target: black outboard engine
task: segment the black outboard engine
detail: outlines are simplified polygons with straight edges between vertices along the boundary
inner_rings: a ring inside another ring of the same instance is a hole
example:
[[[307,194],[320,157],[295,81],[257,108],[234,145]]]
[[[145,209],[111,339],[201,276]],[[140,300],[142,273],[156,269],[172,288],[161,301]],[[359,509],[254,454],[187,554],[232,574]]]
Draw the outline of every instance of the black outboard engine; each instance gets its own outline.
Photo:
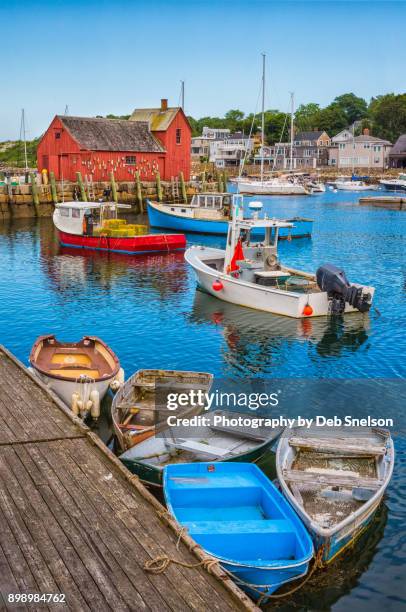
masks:
[[[371,306],[371,294],[363,294],[362,288],[351,285],[345,275],[344,271],[331,264],[324,264],[317,269],[316,278],[318,286],[321,290],[327,292],[330,303],[330,310],[331,314],[343,314],[345,307],[346,302],[361,312],[367,312]]]

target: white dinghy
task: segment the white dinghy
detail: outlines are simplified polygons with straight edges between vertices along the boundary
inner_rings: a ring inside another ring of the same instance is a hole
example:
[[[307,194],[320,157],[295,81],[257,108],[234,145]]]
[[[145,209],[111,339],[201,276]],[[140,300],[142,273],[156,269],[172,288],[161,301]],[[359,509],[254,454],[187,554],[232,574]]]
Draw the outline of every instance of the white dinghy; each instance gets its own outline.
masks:
[[[224,301],[272,313],[296,318],[320,316],[360,311],[365,313],[370,309],[374,293],[374,287],[349,283],[344,272],[332,264],[323,264],[314,275],[282,265],[278,260],[277,247],[280,228],[292,227],[291,223],[265,217],[259,220],[258,212],[263,204],[251,202],[250,207],[254,212],[252,219],[243,219],[242,195],[234,195],[233,200],[234,211],[232,220],[229,224],[226,250],[200,246],[193,246],[186,251],[185,258],[195,271],[199,285],[203,290]],[[266,238],[261,242],[251,241],[252,234],[262,227]]]

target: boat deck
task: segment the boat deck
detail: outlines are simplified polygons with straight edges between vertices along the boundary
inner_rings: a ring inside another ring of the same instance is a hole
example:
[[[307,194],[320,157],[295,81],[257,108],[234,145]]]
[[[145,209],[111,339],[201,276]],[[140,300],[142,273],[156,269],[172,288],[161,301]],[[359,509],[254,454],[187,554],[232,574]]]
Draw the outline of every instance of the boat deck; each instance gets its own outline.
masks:
[[[55,603],[8,604],[9,593],[62,593],[66,595],[66,604],[57,604],[60,609],[105,611],[150,610],[160,611],[215,610],[219,612],[244,609],[257,610],[254,604],[216,566],[214,576],[201,567],[188,568],[172,564],[161,574],[147,573],[144,569],[145,562],[163,554],[190,564],[199,563],[200,547],[193,554],[187,549],[188,535],[182,535],[179,546],[173,523],[162,521],[158,514],[164,507],[121,464],[92,432],[72,414],[6,350],[0,348],[0,609],[26,610],[55,608]]]

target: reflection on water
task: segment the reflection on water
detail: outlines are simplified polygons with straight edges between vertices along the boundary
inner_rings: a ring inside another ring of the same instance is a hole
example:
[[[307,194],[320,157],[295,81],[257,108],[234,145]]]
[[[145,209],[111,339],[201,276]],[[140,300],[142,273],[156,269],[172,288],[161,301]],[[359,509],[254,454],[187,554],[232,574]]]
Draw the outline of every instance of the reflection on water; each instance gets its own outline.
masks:
[[[300,342],[311,343],[315,348],[318,357],[337,357],[346,352],[356,352],[368,339],[368,331],[370,327],[369,314],[355,313],[349,317],[294,319],[244,308],[219,300],[199,290],[196,292],[191,312],[186,315],[191,322],[205,324],[209,323],[219,327],[222,331],[226,346],[223,359],[233,368],[238,368],[248,376],[261,376],[269,372],[273,362],[278,357],[283,346]]]
[[[363,574],[368,568],[374,557],[383,536],[388,516],[387,506],[383,504],[378,511],[374,521],[352,548],[344,552],[341,557],[322,570],[318,570],[304,587],[295,594],[284,600],[276,601],[265,607],[266,610],[275,609],[285,612],[292,610],[329,610],[344,594],[348,593],[357,586]],[[352,611],[357,606],[351,606]]]

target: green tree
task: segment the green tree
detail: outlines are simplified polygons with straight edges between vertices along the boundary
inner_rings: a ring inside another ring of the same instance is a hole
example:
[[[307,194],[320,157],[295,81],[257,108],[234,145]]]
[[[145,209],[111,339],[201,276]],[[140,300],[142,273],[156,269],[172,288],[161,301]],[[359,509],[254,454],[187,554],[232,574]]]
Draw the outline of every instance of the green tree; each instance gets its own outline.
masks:
[[[237,109],[232,109],[226,112],[224,119],[225,119],[225,126],[233,132],[242,130],[243,126],[244,113]]]
[[[362,98],[357,96],[353,93],[347,93],[336,97],[333,102],[333,104],[337,104],[344,112],[346,116],[347,120],[347,125],[351,125],[355,121],[359,120],[367,116],[368,112],[368,106],[366,101]]]
[[[400,135],[406,133],[406,93],[398,94],[391,93],[373,98],[370,103],[369,108],[369,114],[372,122],[374,134],[375,135],[388,140],[394,143]]]
[[[316,123],[315,128],[319,130],[323,130],[327,132],[329,136],[333,136],[343,129],[348,125],[348,119],[343,109],[338,104],[333,102],[333,103],[319,111],[315,118]]]
[[[265,112],[265,139],[268,144],[275,144],[275,142],[284,142],[289,140],[289,131],[290,127],[289,116],[285,113],[273,110],[269,110]]]
[[[320,110],[319,104],[313,103],[309,103],[307,104],[303,104],[299,106],[295,114],[295,125],[298,131],[310,131],[316,128],[317,121],[317,117]]]

